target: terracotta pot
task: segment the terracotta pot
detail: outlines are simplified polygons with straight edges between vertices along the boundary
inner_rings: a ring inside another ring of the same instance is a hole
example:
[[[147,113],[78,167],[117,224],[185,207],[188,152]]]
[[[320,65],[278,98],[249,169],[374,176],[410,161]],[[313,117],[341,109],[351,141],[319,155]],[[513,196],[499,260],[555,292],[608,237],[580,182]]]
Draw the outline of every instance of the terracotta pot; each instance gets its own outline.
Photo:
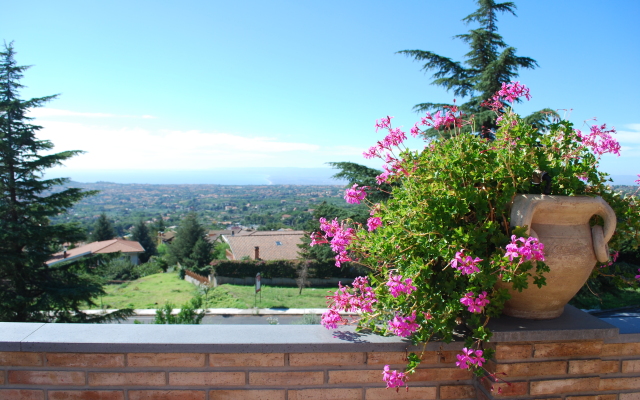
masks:
[[[597,261],[606,262],[609,258],[608,242],[615,231],[616,223],[615,213],[607,203],[600,197],[577,196],[517,195],[514,200],[511,213],[511,226],[528,226],[528,234],[539,239],[544,245],[545,261],[551,270],[545,276],[547,284],[539,289],[530,278],[528,288],[520,292],[512,289],[510,283],[499,282],[498,287],[508,288],[512,297],[505,305],[503,313],[510,316],[532,319],[550,319],[558,317],[562,314],[564,307],[586,282]],[[590,226],[589,221],[593,215],[600,215],[604,221],[604,226]]]

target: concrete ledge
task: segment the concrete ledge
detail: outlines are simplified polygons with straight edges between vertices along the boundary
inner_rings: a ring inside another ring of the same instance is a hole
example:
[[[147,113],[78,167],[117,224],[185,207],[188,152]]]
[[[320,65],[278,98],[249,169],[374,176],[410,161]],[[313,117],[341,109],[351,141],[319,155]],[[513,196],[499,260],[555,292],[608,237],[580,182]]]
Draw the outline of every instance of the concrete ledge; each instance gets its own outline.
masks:
[[[65,352],[158,352],[163,353],[178,352],[233,353],[354,352],[422,350],[422,346],[415,347],[407,340],[396,337],[386,337],[370,334],[357,333],[354,326],[342,326],[335,330],[328,330],[318,325],[154,325],[116,324],[100,325],[78,324],[6,323],[0,323],[0,351]],[[495,332],[491,342],[501,342],[604,340],[611,342],[638,342],[638,335],[619,335],[617,328],[571,306],[567,306],[563,315],[555,320],[537,321],[506,317],[491,320],[489,327]],[[462,342],[445,343],[441,342],[432,342],[427,345],[427,351],[446,350],[459,350],[463,346]]]
[[[504,316],[490,320],[488,327],[494,332],[492,342],[506,342],[576,340],[613,340],[619,336],[618,328],[568,304],[562,315],[556,319],[548,320],[530,320]]]

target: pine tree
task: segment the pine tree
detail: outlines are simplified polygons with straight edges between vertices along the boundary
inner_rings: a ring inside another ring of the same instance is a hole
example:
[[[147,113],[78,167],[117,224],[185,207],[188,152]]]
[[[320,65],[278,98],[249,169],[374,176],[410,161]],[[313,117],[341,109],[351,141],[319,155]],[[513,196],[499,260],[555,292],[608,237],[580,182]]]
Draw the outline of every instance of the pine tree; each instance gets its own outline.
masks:
[[[189,213],[180,223],[175,237],[169,247],[169,261],[172,263],[179,263],[191,266],[192,255],[199,239],[203,239],[205,234],[205,229],[198,223],[196,213]]]
[[[102,213],[99,217],[97,221],[95,222],[93,231],[91,235],[91,240],[95,242],[98,241],[110,240],[116,238],[116,233],[114,228],[112,224],[108,219],[105,213]]]
[[[50,96],[22,100],[19,96],[21,74],[29,67],[17,65],[14,59],[15,53],[11,42],[0,54],[0,302],[0,321],[24,322],[98,322],[124,316],[127,312],[117,313],[106,318],[101,316],[95,317],[80,312],[80,307],[94,304],[92,299],[104,293],[98,280],[88,275],[82,264],[60,263],[50,266],[45,263],[64,243],[77,241],[85,236],[80,226],[69,224],[52,225],[49,218],[64,212],[75,203],[94,192],[84,192],[77,188],[56,190],[56,186],[66,183],[68,179],[42,179],[43,172],[48,168],[62,164],[66,160],[82,152],[68,151],[44,155],[39,154],[53,149],[51,141],[37,139],[36,134],[42,127],[30,123],[30,118],[26,116],[30,109],[41,106],[57,96]]]
[[[468,98],[468,101],[459,106],[460,110],[466,114],[475,116],[476,128],[495,129],[497,117],[494,112],[480,105],[486,100],[491,98],[501,87],[502,83],[508,83],[517,77],[519,68],[533,69],[539,65],[533,58],[516,56],[516,48],[507,45],[498,33],[497,23],[499,13],[509,13],[515,16],[516,5],[512,2],[497,3],[493,0],[475,0],[479,7],[476,11],[463,19],[466,24],[478,22],[479,28],[470,30],[469,33],[455,36],[469,45],[470,51],[465,55],[466,60],[462,63],[429,51],[419,50],[405,50],[397,52],[406,55],[417,61],[424,62],[423,71],[435,70],[432,84],[443,87],[448,91],[452,91],[456,97]],[[541,127],[545,126],[556,114],[553,110],[545,108],[526,117],[528,123]],[[435,103],[420,103],[413,108],[418,112],[434,112],[452,106],[451,104]],[[433,136],[437,133],[432,129],[426,133]]]
[[[210,268],[209,264],[213,257],[212,253],[213,245],[204,238],[199,238],[196,242],[193,249],[191,254],[187,262],[187,266],[195,272],[204,275],[208,275]]]
[[[154,241],[151,237],[148,229],[146,225],[141,218],[134,226],[132,232],[132,240],[139,242],[141,246],[145,249],[144,253],[140,255],[140,261],[144,263],[148,261],[150,257],[157,254],[156,246]]]

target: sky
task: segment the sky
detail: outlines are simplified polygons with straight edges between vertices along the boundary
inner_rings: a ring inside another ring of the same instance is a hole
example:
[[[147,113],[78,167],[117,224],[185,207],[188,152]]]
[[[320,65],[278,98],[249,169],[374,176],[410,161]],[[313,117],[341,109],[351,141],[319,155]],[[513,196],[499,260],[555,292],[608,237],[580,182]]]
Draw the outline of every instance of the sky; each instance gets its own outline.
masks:
[[[113,0],[107,1],[23,0],[4,3],[0,39],[14,42],[17,63],[32,66],[24,75],[22,98],[59,94],[58,98],[30,114],[42,128],[38,137],[53,141],[56,150],[82,150],[86,152],[47,174],[82,180],[145,180],[144,173],[185,172],[239,168],[291,167],[312,169],[327,168],[326,162],[351,161],[379,168],[383,162],[364,159],[361,153],[383,137],[374,130],[375,120],[390,114],[395,124],[409,129],[420,118],[411,108],[421,102],[452,102],[453,94],[431,84],[431,75],[420,70],[421,65],[396,52],[407,49],[427,50],[461,61],[469,48],[454,36],[475,28],[460,21],[477,8],[473,0],[446,2],[432,0],[384,1],[338,0],[203,1]],[[640,173],[640,80],[637,75],[640,56],[640,0],[515,0],[518,16],[502,15],[497,26],[506,43],[516,48],[519,55],[534,58],[540,66],[533,70],[520,70],[519,80],[531,89],[532,101],[515,106],[522,115],[547,107],[558,110],[583,131],[596,121],[617,128],[623,156],[604,156],[600,166],[612,175],[630,178]],[[418,149],[424,145],[415,139],[408,146]]]

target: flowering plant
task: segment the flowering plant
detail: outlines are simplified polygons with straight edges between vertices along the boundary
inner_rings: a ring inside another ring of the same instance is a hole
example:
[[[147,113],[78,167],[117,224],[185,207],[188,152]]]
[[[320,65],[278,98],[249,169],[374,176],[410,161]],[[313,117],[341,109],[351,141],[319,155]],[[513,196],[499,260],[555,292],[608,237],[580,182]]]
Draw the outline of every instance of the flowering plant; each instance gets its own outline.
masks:
[[[521,119],[508,104],[521,97],[530,98],[529,90],[517,82],[507,84],[484,104],[498,114],[498,127],[494,133],[482,128],[480,135],[460,133],[463,126],[474,123],[473,116],[462,115],[456,107],[424,117],[409,130],[414,137],[424,136],[427,143],[421,152],[404,148],[405,132],[392,126],[391,116],[376,121],[376,131],[387,131],[386,137],[363,154],[367,158],[377,157],[385,161],[384,171],[377,179],[379,183],[396,183],[390,199],[383,203],[369,203],[366,196],[370,188],[355,185],[346,191],[345,198],[350,203],[366,203],[370,209],[370,217],[365,227],[350,221],[320,220],[322,232],[313,233],[311,246],[329,242],[336,255],[336,265],[351,261],[370,268],[369,276],[356,279],[352,287],[341,287],[329,300],[329,310],[323,315],[322,322],[326,328],[335,328],[346,321],[340,311],[362,312],[358,329],[410,338],[416,344],[436,339],[448,341],[463,337],[466,345],[456,365],[483,375],[483,362],[492,357],[492,350],[483,348],[483,343],[492,337],[487,325],[489,318],[499,316],[509,295],[506,289],[496,289],[496,282],[510,282],[516,290],[523,290],[531,282],[539,287],[545,284],[544,244],[525,234],[526,227],[509,227],[510,205],[516,193],[535,193],[602,196],[618,214],[618,230],[609,244],[615,249],[622,238],[634,237],[637,247],[640,219],[634,198],[613,193],[607,185],[608,176],[598,170],[598,159],[605,153],[619,154],[620,146],[611,136],[615,131],[604,126],[591,126],[588,134],[576,130],[568,120],[554,122],[548,131],[542,132]],[[389,388],[404,385],[421,358],[412,352],[405,372],[392,371],[386,366],[382,375]],[[422,134],[424,128],[435,128],[443,135],[431,141]],[[606,272],[610,264],[604,264],[595,271]]]

